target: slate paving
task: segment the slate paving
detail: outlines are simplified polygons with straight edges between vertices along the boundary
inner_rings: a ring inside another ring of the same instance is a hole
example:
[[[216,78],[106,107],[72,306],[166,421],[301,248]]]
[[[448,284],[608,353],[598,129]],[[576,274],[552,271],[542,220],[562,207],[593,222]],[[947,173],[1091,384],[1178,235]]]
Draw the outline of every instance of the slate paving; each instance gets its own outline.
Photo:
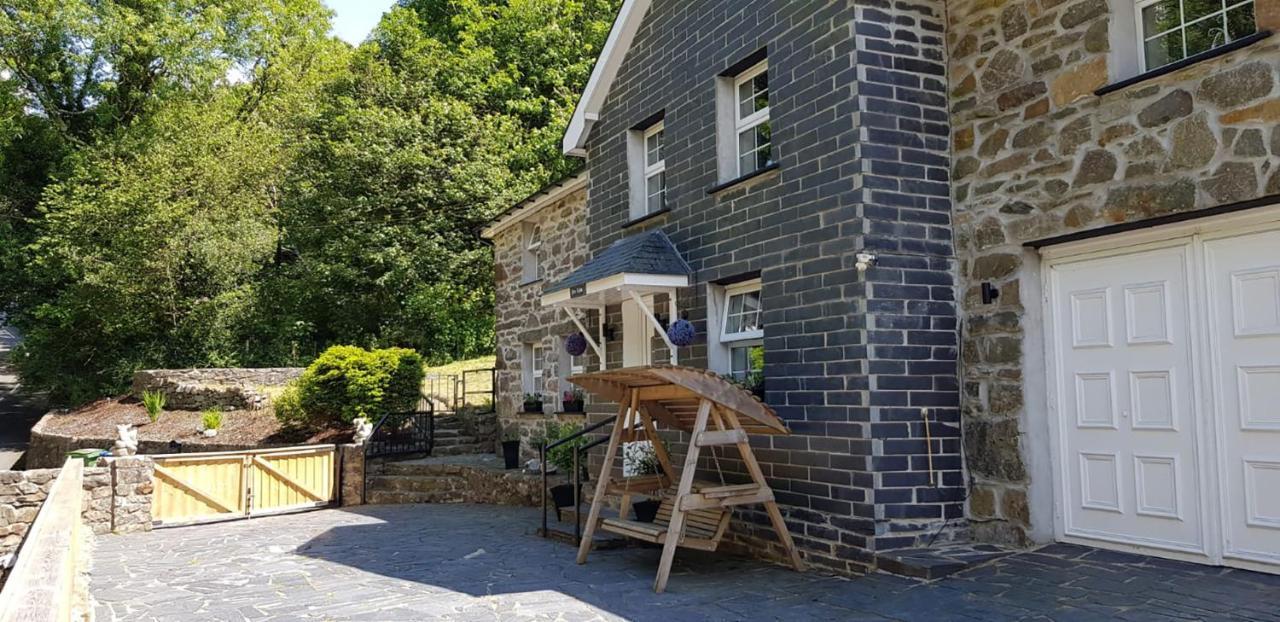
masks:
[[[539,515],[536,509],[461,505],[405,505],[331,510],[98,538],[90,582],[97,620],[567,620],[900,620],[1251,620],[1280,622],[1280,576],[1193,565],[1062,544],[1010,555],[930,583],[881,573],[852,579],[802,573],[747,560],[681,550],[666,593],[658,596],[650,590],[659,550],[640,548],[595,552],[586,566],[575,565],[573,548],[533,536]]]

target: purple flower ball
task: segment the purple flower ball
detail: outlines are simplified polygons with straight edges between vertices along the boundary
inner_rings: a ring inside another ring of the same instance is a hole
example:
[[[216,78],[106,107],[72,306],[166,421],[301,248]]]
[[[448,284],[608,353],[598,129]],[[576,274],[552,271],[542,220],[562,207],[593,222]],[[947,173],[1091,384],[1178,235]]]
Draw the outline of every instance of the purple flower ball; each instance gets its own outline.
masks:
[[[567,353],[573,356],[579,356],[586,352],[587,346],[586,337],[579,332],[569,335],[565,340],[565,349]]]
[[[669,327],[667,333],[671,342],[677,346],[688,346],[692,344],[696,335],[696,331],[692,323],[684,319],[680,319],[672,323]]]

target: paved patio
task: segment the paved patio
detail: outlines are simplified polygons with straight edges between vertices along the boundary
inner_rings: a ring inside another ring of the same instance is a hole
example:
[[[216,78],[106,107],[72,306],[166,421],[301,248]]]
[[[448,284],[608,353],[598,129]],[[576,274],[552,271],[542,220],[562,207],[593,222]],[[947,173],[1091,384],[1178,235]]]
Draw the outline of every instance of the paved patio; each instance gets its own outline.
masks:
[[[530,534],[539,514],[533,509],[456,505],[370,506],[99,538],[91,582],[98,620],[664,620],[1011,620],[1280,620],[1280,576],[1204,567],[1060,544],[1016,555],[929,584],[883,574],[854,579],[805,574],[748,561],[681,550],[667,594],[655,596],[650,589],[659,551],[639,548],[596,552],[586,566],[574,565],[572,548]]]

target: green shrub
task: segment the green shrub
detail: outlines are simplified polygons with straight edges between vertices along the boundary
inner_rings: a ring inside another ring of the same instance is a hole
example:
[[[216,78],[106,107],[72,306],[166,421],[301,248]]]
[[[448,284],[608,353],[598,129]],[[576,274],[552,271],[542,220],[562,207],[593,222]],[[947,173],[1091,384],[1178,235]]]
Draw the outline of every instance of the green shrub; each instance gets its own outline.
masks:
[[[272,400],[272,404],[275,415],[284,427],[289,428],[307,427],[308,422],[305,412],[302,408],[300,394],[299,381],[295,380],[287,385],[285,389]]]
[[[147,390],[143,392],[142,401],[150,422],[155,423],[159,418],[166,404],[166,399],[164,394],[159,391]]]
[[[393,348],[369,351],[353,346],[334,346],[325,351],[310,365],[297,382],[297,409],[290,403],[291,397],[286,397],[283,412],[290,418],[300,417],[310,425],[350,424],[358,417],[365,417],[376,423],[386,414],[413,411],[419,400],[424,371],[422,357],[411,349]],[[282,411],[278,405],[275,411],[279,417]]]
[[[572,441],[548,450],[546,458],[548,462],[556,467],[558,471],[571,476],[572,472],[575,449],[584,445],[589,441],[585,435]],[[573,424],[556,422],[552,421],[547,424],[545,442],[549,445],[559,440],[570,436],[580,431],[582,426]],[[585,464],[578,465],[585,468]]]
[[[211,408],[202,411],[202,423],[205,430],[217,430],[222,427],[223,419],[223,413],[219,410]]]

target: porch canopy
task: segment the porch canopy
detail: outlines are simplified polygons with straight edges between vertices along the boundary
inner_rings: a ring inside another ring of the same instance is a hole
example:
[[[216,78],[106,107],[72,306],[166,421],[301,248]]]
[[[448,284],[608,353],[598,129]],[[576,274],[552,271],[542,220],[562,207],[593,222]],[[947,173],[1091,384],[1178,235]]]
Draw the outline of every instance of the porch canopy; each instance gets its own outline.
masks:
[[[667,338],[665,329],[645,301],[645,297],[663,293],[668,295],[668,315],[673,321],[677,316],[676,289],[691,285],[692,271],[665,233],[658,229],[620,239],[563,279],[546,287],[541,298],[542,306],[563,309],[579,329],[598,356],[600,368],[604,370],[604,315],[606,306],[630,302],[636,303],[668,345],[673,365],[676,361],[676,348]],[[594,338],[581,321],[578,311],[597,310],[599,331]]]

